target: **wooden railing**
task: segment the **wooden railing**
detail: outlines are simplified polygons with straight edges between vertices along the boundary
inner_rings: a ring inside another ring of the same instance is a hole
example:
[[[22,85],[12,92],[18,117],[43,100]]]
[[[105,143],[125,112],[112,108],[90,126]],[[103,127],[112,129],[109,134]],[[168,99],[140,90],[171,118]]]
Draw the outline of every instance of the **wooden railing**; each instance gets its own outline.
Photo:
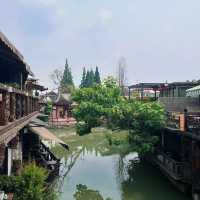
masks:
[[[179,130],[184,132],[188,131],[193,132],[199,132],[200,130],[200,112],[186,112],[182,113],[176,112],[168,112],[167,115],[167,127]]]
[[[14,121],[27,116],[32,113],[39,110],[38,98],[28,95],[29,94],[24,91],[20,90],[14,88],[1,85],[0,88],[0,126],[4,126],[8,124],[10,122],[14,122]]]

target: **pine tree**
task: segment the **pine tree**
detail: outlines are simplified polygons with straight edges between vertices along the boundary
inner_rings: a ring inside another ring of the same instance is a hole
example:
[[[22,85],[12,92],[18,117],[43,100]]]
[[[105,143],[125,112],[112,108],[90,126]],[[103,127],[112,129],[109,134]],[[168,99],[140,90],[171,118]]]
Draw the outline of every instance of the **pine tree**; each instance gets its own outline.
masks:
[[[85,81],[85,87],[90,87],[90,72],[91,71],[87,70]]]
[[[95,86],[94,85],[94,80],[95,74],[94,76],[94,72],[91,68],[90,72],[89,81],[89,87]]]
[[[68,64],[68,60],[66,58],[66,62],[64,71],[63,76],[61,82],[61,86],[62,90],[67,91],[65,90],[69,90],[70,93],[71,91],[71,89],[74,88],[74,84],[72,75],[71,70],[71,69]]]
[[[82,87],[80,88],[86,87],[86,70],[84,66],[83,71],[82,78],[80,87]]]
[[[94,77],[94,81],[96,84],[100,84],[101,83],[100,74],[97,66],[96,68]]]

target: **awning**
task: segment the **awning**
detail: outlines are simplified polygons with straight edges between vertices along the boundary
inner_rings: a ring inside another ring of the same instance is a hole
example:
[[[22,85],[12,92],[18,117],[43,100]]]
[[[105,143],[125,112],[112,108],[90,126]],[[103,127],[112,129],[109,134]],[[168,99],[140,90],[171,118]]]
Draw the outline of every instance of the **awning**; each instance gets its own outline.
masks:
[[[30,124],[29,127],[30,131],[31,131],[36,134],[38,135],[45,140],[49,140],[54,141],[62,145],[64,148],[69,149],[69,146],[63,141],[57,137],[51,132],[47,129],[41,126],[35,126],[35,124]]]

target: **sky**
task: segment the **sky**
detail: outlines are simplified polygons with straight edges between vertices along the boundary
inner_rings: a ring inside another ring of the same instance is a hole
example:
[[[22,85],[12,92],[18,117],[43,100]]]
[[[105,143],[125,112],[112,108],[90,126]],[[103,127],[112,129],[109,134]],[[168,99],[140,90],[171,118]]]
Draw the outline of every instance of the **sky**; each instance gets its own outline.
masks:
[[[25,57],[25,61],[31,65],[31,68],[37,78],[49,88],[54,88],[49,76],[55,68],[64,68],[66,57],[72,70],[74,79],[76,84],[80,84],[80,80],[83,66],[89,69],[98,66],[103,77],[110,75],[116,75],[118,62],[122,56],[126,59],[126,68],[127,84],[132,84],[138,82],[167,82],[200,79],[200,0],[88,0],[2,0],[0,10],[0,29]]]

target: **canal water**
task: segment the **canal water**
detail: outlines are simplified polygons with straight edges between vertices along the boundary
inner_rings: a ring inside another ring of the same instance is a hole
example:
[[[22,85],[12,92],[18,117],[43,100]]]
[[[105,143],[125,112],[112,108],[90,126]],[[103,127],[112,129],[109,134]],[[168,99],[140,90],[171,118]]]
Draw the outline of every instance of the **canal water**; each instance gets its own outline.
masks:
[[[103,156],[99,153],[95,151],[90,151],[84,150],[74,158],[70,158],[70,163],[68,159],[68,166],[63,166],[61,173],[68,173],[60,182],[60,200],[111,200],[109,199],[116,200],[190,200],[191,198],[186,196],[174,188],[169,182],[156,168],[145,162],[140,162],[135,152],[124,157],[119,155]],[[63,163],[66,162],[63,158]],[[84,190],[79,189],[84,187]]]

